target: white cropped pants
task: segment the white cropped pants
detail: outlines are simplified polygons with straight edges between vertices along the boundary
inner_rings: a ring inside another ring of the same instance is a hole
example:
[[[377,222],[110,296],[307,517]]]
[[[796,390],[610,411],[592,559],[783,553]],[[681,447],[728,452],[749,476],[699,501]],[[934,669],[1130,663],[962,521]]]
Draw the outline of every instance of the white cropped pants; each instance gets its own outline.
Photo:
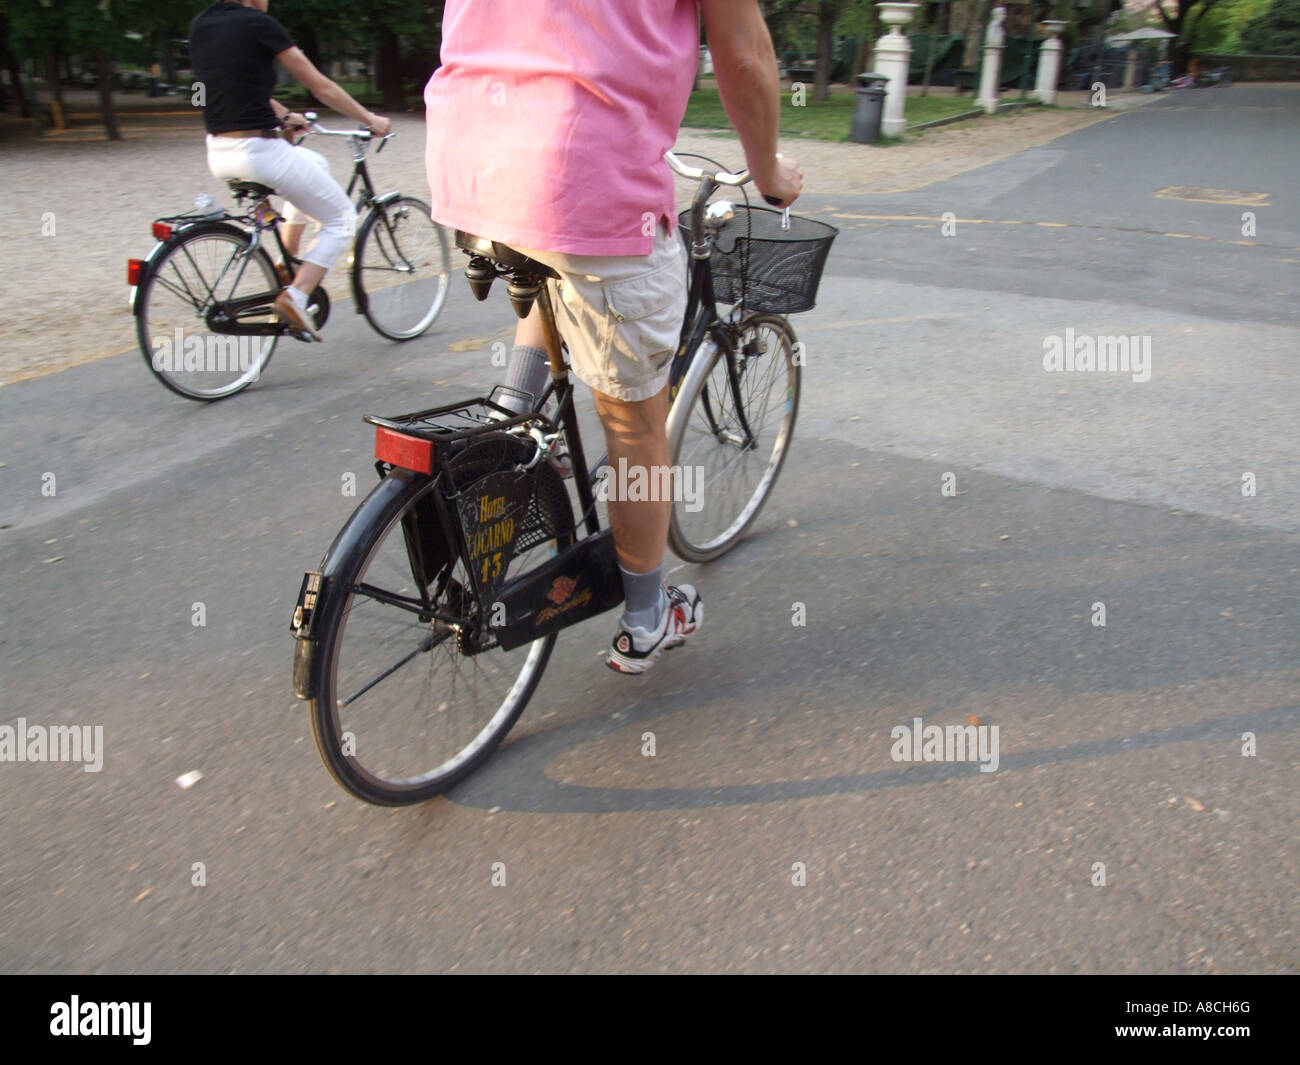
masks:
[[[320,231],[302,258],[328,270],[351,241],[356,225],[356,212],[341,186],[331,177],[328,161],[318,152],[299,146],[294,146],[279,138],[230,138],[208,135],[207,140],[208,165],[213,176],[222,180],[235,179],[255,181],[273,188],[286,201],[285,222],[296,225],[310,219],[319,223]]]

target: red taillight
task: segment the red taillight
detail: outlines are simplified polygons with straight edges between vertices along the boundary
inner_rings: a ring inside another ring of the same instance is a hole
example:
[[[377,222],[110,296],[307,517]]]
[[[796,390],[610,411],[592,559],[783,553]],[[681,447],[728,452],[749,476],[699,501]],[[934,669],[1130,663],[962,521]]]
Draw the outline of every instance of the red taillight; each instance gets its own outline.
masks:
[[[396,467],[431,474],[433,470],[433,441],[407,436],[383,427],[376,427],[375,457]]]
[[[173,228],[169,223],[158,221],[152,223],[152,232],[156,239],[163,241],[167,240],[172,236]]]
[[[140,273],[144,264],[144,260],[138,259],[130,259],[128,262],[127,276],[129,285],[134,286],[138,284]]]

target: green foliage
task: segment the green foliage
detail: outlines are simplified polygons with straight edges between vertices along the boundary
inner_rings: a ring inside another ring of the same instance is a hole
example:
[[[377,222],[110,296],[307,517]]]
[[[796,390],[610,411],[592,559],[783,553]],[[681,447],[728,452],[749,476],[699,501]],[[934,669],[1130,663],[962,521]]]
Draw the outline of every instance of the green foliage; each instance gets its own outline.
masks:
[[[192,18],[211,4],[212,0],[0,0],[0,15],[8,16],[11,42],[19,56],[36,59],[51,50],[60,55],[81,55],[103,48],[116,58],[137,60],[132,53],[141,47],[127,32],[142,36],[148,49],[159,34],[183,39]],[[369,0],[360,4],[352,0],[273,0],[269,12],[287,27],[297,42],[314,33],[324,52],[332,57],[369,55],[377,45],[382,29],[396,31],[408,55],[436,51],[443,5],[442,0]]]
[[[1244,28],[1241,35],[1242,44],[1245,51],[1252,54],[1300,56],[1300,0],[1273,0],[1271,6],[1262,14],[1251,20]]]
[[[825,10],[835,14],[835,36],[874,39],[879,35],[880,28],[875,0],[761,0],[760,4],[779,58],[787,49],[792,49],[811,62],[816,50],[818,12]]]
[[[799,107],[794,104],[791,93],[782,93],[780,127],[783,136],[798,135],[833,141],[847,140],[856,103],[856,94],[852,92],[837,92],[825,101],[814,101],[807,96]],[[731,124],[723,108],[716,88],[709,87],[692,92],[683,122],[684,127],[730,130]],[[905,105],[905,119],[910,125],[972,110],[971,98],[908,96]]]
[[[207,5],[201,2],[176,2],[172,0],[29,0],[19,3],[10,0],[5,6],[11,25],[11,39],[16,52],[22,57],[39,57],[51,50],[60,55],[90,54],[104,49],[112,58],[131,58],[140,45],[126,35],[129,30],[149,41],[157,31],[182,37],[190,19]]]
[[[1195,22],[1189,42],[1192,50],[1200,52],[1228,53],[1242,51],[1241,33],[1247,23],[1268,8],[1270,0],[1221,0]]]

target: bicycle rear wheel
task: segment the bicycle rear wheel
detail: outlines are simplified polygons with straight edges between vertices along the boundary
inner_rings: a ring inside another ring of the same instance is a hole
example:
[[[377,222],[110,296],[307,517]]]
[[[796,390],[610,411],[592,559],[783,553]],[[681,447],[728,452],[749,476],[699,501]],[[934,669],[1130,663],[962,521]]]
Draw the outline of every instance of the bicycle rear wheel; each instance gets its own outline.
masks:
[[[536,688],[555,642],[554,634],[505,652],[487,633],[476,634],[474,623],[482,620],[471,579],[456,548],[445,536],[433,502],[442,485],[430,476],[394,468],[355,512],[322,563],[324,597],[309,665],[311,725],[318,753],[338,784],[360,799],[379,805],[405,805],[427,800],[449,789],[487,759],[519,717]],[[537,529],[550,528],[557,536],[525,527],[516,540],[525,549],[508,564],[508,577],[526,572],[572,541],[572,511],[561,478],[545,460],[527,475],[536,477]],[[478,437],[457,462],[456,483],[463,486],[496,471],[509,470],[531,457],[534,447],[504,433]]]
[[[216,223],[186,227],[154,264],[137,292],[137,333],[141,351],[151,371],[170,390],[192,400],[211,401],[235,394],[257,380],[271,359],[278,339],[275,335],[233,335],[216,333],[208,326],[206,316],[213,303],[267,293],[266,305],[239,317],[242,323],[274,323],[276,319],[269,306],[279,288],[279,280],[268,256],[260,246],[249,249],[247,233],[232,225]]]
[[[368,323],[383,336],[399,342],[421,336],[439,315],[446,297],[450,278],[450,244],[445,229],[432,220],[429,207],[416,198],[404,196],[376,205],[367,216],[357,237],[353,259],[353,284]]]
[[[779,476],[792,437],[800,396],[801,368],[797,361],[795,335],[787,320],[778,315],[754,314],[743,319],[738,340],[730,351],[703,346],[687,373],[669,418],[669,446],[681,485],[674,495],[668,541],[677,556],[694,563],[714,560],[736,544],[758,515]]]

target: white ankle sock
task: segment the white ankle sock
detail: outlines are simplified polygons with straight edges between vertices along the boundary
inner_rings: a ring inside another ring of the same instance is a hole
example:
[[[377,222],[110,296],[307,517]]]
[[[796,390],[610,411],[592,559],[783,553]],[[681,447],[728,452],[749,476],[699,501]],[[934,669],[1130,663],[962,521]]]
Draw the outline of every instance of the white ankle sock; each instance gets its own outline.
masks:
[[[308,295],[295,287],[289,286],[287,291],[291,300],[296,307],[300,309],[305,309],[308,304]]]

